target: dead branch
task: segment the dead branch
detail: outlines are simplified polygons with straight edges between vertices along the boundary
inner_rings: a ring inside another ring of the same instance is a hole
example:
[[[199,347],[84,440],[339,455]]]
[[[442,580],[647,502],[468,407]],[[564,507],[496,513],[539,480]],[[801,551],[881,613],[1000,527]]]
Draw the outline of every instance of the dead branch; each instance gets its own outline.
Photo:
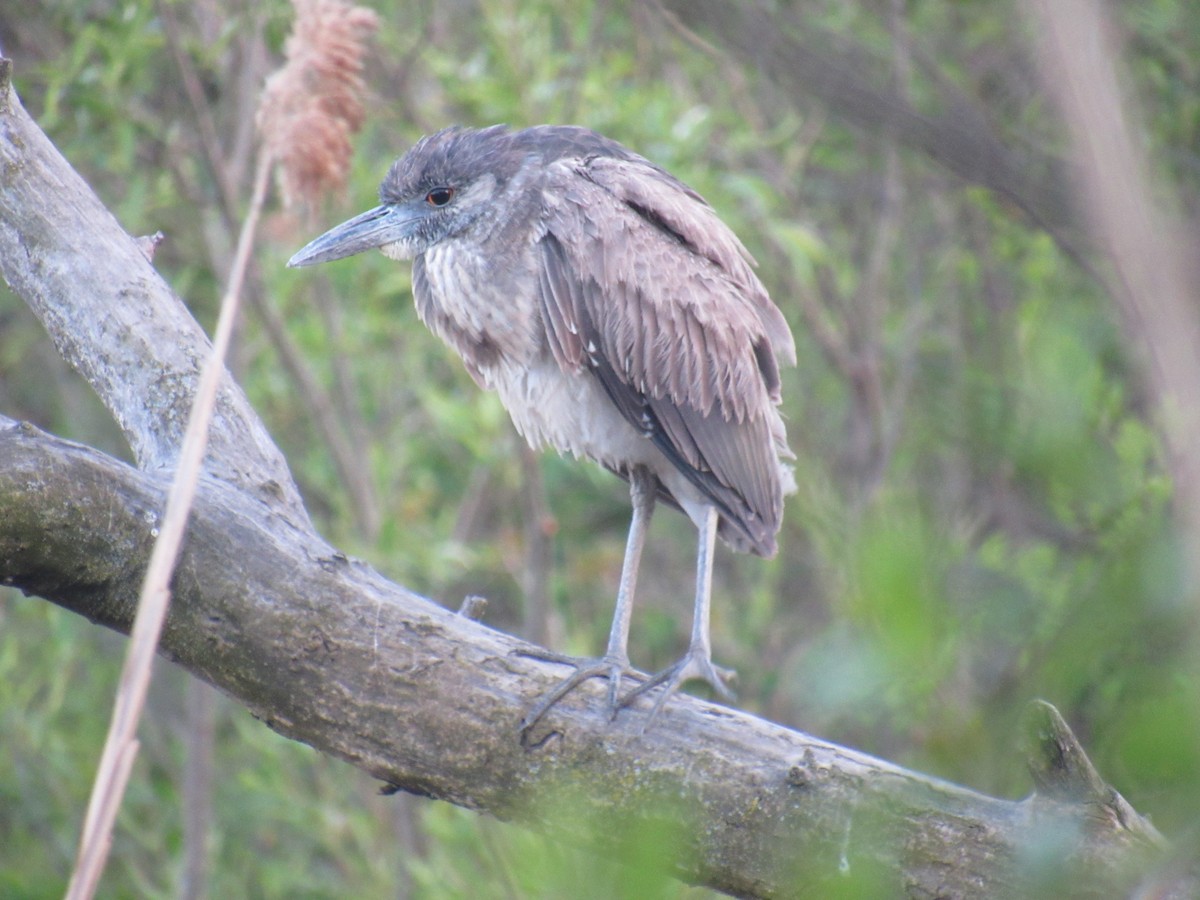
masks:
[[[529,701],[561,674],[550,664],[511,655],[523,642],[452,613],[385,580],[364,563],[346,558],[311,532],[284,524],[248,492],[209,477],[198,494],[189,537],[173,586],[175,598],[162,641],[162,654],[236,698],[274,730],[353,763],[392,787],[554,830],[566,840],[605,844],[625,829],[663,818],[678,823],[677,868],[682,878],[743,896],[807,893],[867,870],[885,895],[960,897],[1022,892],[1022,855],[1048,824],[1072,838],[1073,853],[1061,860],[1081,896],[1107,894],[1159,853],[1161,840],[1111,789],[1091,788],[1077,802],[1058,789],[1018,802],[990,798],[738,712],[686,697],[669,704],[656,727],[642,735],[642,709],[605,722],[599,686],[559,706],[533,747],[521,747],[517,724]],[[0,418],[0,571],[3,581],[58,603],[104,626],[126,632],[167,479],[143,473],[92,450]],[[1061,743],[1041,741],[1037,752],[1048,758]]]

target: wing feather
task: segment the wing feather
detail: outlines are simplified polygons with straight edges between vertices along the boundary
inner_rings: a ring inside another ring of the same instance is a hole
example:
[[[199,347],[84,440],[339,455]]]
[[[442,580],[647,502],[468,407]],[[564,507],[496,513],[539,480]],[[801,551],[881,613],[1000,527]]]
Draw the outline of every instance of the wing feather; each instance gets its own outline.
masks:
[[[600,155],[587,161],[586,177],[643,215],[648,221],[678,237],[694,252],[707,258],[739,284],[759,315],[776,356],[785,364],[794,365],[796,361],[794,339],[786,322],[753,272],[754,260],[741,242],[700,195],[662,169],[639,157],[625,158]]]
[[[564,372],[589,368],[624,418],[652,440],[668,459],[721,512],[721,535],[738,547],[766,555],[773,554],[782,508],[784,429],[776,407],[779,394],[778,362],[794,362],[794,344],[785,322],[753,272],[745,248],[700,197],[661,170],[638,158],[593,157],[559,160],[550,166],[544,191],[543,234],[539,242],[541,307],[551,352]]]

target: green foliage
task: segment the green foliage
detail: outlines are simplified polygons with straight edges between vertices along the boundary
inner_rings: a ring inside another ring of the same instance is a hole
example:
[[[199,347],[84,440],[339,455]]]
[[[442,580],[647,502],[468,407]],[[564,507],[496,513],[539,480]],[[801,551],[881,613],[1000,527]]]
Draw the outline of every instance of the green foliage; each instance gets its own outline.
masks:
[[[739,670],[741,704],[786,723],[988,791],[1015,797],[1029,789],[1012,735],[1029,699],[1041,696],[1060,707],[1114,785],[1166,829],[1192,825],[1200,800],[1200,698],[1190,594],[1171,517],[1172,488],[1137,349],[1127,346],[1109,299],[1054,241],[984,190],[948,182],[931,161],[901,150],[890,170],[884,143],[784,96],[763,102],[757,72],[672,31],[638,4],[481,1],[378,6],[384,26],[367,76],[373,89],[346,196],[304,225],[279,217],[265,224],[255,289],[281,312],[298,355],[332,403],[382,515],[377,534],[363,529],[308,401],[255,314],[246,313],[235,369],[283,451],[330,540],[449,605],[482,592],[497,626],[537,635],[525,591],[542,578],[565,651],[598,652],[606,635],[628,514],[623,486],[595,467],[547,458],[528,466],[496,397],[480,392],[411,308],[409,269],[375,255],[300,273],[282,268],[287,256],[320,229],[368,206],[388,162],[421,133],[448,124],[581,122],[627,143],[698,188],[761,260],[760,273],[795,330],[801,363],[783,377],[797,482],[775,561],[720,557],[713,615],[718,661]],[[132,233],[167,232],[155,264],[209,325],[240,211],[224,209],[170,36],[176,34],[221,145],[223,172],[245,194],[247,130],[265,69],[261,47],[279,52],[290,18],[282,0],[240,11],[133,1],[101,3],[44,2],[10,25],[17,86],[27,107]],[[366,777],[279,738],[227,702],[216,705],[210,896],[690,896],[663,871],[658,848],[682,837],[671,829],[622,835],[607,860],[566,850],[554,840],[440,805],[376,797]],[[0,896],[40,897],[60,894],[104,731],[122,643],[39,601],[0,596]],[[1020,145],[1052,147],[1059,138],[1023,66],[1021,25],[1004,5],[914,0],[904,5],[910,35],[927,60],[984,104],[998,131]],[[181,713],[184,679],[164,665],[104,889],[112,896],[174,896],[184,875],[180,786],[195,728]],[[1200,111],[1200,31],[1180,0],[1121,5],[1131,82],[1169,202],[1194,206]],[[0,294],[0,409],[116,453],[119,437],[13,296]],[[666,510],[653,522],[631,649],[636,665],[668,664],[683,646],[693,567],[691,527]],[[812,19],[889,60],[893,41],[876,3],[810,3]],[[531,529],[553,535],[552,568],[539,571],[526,552]],[[901,218],[888,227],[881,202],[883,179],[894,176]],[[869,896],[873,873],[856,870],[831,890]],[[918,107],[935,95],[920,71],[909,86]],[[814,311],[843,344],[839,359],[813,324]],[[887,248],[877,285],[869,277],[875,246]]]
[[[656,821],[633,823],[613,821],[584,812],[568,788],[539,797],[539,812],[547,818],[542,832],[500,825],[444,805],[431,809],[425,818],[430,842],[430,854],[412,866],[413,885],[422,896],[469,900],[576,897],[587,900],[623,897],[661,900],[701,896],[701,891],[684,887],[672,877],[670,862],[687,843],[688,835],[681,833],[681,822],[687,818],[674,816],[669,803],[663,805]],[[555,834],[586,838],[608,848],[605,856],[571,849]]]

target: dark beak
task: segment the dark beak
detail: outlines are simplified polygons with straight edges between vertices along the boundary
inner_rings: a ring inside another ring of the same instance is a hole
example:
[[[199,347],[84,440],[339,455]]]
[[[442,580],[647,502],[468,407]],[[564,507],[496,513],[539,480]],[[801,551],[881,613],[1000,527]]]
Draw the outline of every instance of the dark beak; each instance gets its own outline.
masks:
[[[403,238],[414,221],[420,218],[420,214],[405,206],[383,205],[363,213],[335,227],[311,242],[295,254],[287,263],[288,267],[302,267],[339,259],[393,243]]]

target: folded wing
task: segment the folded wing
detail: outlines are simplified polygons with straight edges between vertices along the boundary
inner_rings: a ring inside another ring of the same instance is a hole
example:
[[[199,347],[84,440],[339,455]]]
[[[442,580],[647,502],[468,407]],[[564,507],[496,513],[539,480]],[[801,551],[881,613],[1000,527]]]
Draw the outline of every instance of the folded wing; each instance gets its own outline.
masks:
[[[796,360],[792,337],[783,318],[752,271],[749,256],[733,234],[699,196],[665,172],[640,158],[600,156],[560,159],[550,166],[539,242],[541,311],[554,358],[566,372],[590,371],[626,420],[644,433],[721,514],[720,534],[735,547],[770,556],[782,511],[782,480],[787,476],[779,458],[789,455],[779,413],[779,364]]]

